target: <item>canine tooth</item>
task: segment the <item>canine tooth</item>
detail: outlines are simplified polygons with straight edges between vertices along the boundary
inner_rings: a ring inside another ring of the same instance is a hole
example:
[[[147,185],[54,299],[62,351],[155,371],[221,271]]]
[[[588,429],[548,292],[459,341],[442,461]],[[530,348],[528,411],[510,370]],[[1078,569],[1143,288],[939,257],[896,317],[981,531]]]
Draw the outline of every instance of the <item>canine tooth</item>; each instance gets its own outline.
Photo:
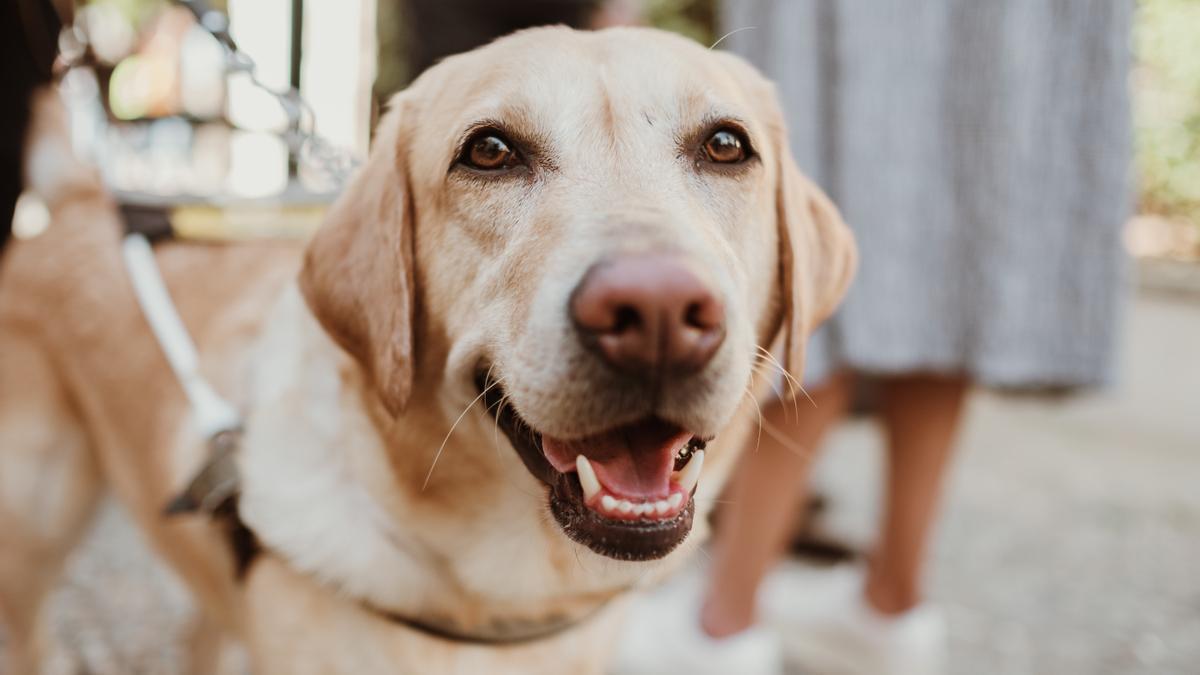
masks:
[[[616,499],[610,495],[605,494],[601,499],[601,504],[604,510],[612,512],[616,508],[618,503]]]
[[[654,508],[657,514],[663,515],[671,508],[666,500],[659,500],[655,502]]]
[[[704,450],[697,450],[693,454],[686,465],[679,471],[675,475],[676,481],[683,489],[684,493],[690,493],[697,484],[703,463],[705,454]]]
[[[683,499],[683,494],[679,492],[675,492],[666,500],[670,508],[677,508],[681,503]]]
[[[585,501],[589,501],[595,496],[601,492],[601,485],[589,460],[584,455],[577,455],[576,464],[579,479],[584,493]]]
[[[617,504],[617,509],[620,513],[625,514],[629,514],[633,510],[634,506],[632,503],[626,500],[620,500]]]

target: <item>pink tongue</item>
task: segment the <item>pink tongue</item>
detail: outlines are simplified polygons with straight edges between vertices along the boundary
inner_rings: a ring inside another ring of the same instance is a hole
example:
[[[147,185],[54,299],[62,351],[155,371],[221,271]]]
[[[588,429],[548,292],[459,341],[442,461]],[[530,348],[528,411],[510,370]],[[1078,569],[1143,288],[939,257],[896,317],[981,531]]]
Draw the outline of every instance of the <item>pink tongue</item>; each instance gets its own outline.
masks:
[[[591,437],[572,441],[563,441],[546,436],[542,440],[543,452],[555,469],[563,473],[575,471],[576,457],[581,454],[589,459],[601,484],[617,496],[653,499],[669,497],[670,479],[675,457],[681,447],[691,438],[691,434],[661,420],[646,420]]]

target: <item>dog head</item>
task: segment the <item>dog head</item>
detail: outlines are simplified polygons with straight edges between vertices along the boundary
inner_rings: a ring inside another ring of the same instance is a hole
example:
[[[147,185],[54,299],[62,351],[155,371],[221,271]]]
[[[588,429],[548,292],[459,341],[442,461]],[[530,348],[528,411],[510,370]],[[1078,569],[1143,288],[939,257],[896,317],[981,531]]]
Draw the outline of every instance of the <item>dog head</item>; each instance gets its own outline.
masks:
[[[381,124],[370,158],[310,245],[301,281],[308,304],[328,333],[362,365],[386,409],[400,417],[414,396],[438,396],[450,401],[446,426],[460,410],[480,424],[498,423],[515,450],[504,461],[521,463],[546,486],[536,507],[548,506],[565,535],[602,555],[631,561],[663,557],[685,539],[695,514],[694,492],[708,443],[722,432],[748,396],[755,367],[783,328],[786,370],[800,378],[806,337],[839,301],[853,272],[853,239],[829,200],[799,173],[788,151],[786,129],[771,85],[743,61],[659,31],[620,28],[590,34],[557,28],[522,32],[441,63],[394,99]]]

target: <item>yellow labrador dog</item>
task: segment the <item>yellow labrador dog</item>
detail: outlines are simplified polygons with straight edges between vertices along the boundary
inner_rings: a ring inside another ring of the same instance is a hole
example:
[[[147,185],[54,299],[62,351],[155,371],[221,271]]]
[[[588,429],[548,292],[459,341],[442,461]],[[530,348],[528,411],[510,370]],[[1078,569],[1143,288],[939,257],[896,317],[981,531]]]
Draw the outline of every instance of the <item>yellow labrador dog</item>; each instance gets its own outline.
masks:
[[[212,652],[211,625],[246,643],[255,673],[600,673],[620,622],[620,596],[670,571],[702,541],[706,515],[754,420],[754,395],[769,378],[767,349],[781,336],[790,374],[800,376],[805,338],[843,295],[855,262],[852,238],[830,202],[799,173],[787,149],[785,126],[771,85],[744,61],[647,28],[589,33],[555,28],[526,31],[444,61],[391,101],[370,157],[304,251],[286,244],[161,245],[156,252],[169,288],[201,351],[203,372],[245,415],[244,442],[236,457],[242,484],[235,521],[163,513],[164,506],[206,461],[206,445],[139,310],[120,262],[118,215],[90,173],[44,160],[46,133],[33,149],[29,176],[53,208],[49,232],[12,246],[0,266],[0,598],[9,634],[9,674],[36,670],[39,604],[105,484],[124,503],[157,550],[185,580],[204,610],[194,651],[197,670]]]

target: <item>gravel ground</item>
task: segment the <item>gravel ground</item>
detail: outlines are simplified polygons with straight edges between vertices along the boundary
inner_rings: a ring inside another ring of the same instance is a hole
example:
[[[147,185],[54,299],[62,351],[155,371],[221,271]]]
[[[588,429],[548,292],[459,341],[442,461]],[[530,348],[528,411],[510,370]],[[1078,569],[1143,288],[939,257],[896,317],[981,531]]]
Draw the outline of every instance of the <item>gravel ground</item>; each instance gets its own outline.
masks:
[[[1040,673],[1071,674],[1200,673],[1200,383],[1200,296],[1141,294],[1129,312],[1124,349],[1124,381],[1110,393],[1058,402],[1033,401],[983,393],[973,399],[931,572],[931,595],[946,608],[951,628],[952,672],[976,675]],[[70,562],[65,586],[53,596],[50,609],[56,641],[53,672],[101,675],[161,674],[178,672],[178,640],[190,615],[185,594],[170,574],[157,565],[118,508],[107,506],[85,545]],[[874,516],[879,441],[873,425],[856,421],[835,434],[818,478],[835,501],[829,526],[855,540],[868,540]]]

